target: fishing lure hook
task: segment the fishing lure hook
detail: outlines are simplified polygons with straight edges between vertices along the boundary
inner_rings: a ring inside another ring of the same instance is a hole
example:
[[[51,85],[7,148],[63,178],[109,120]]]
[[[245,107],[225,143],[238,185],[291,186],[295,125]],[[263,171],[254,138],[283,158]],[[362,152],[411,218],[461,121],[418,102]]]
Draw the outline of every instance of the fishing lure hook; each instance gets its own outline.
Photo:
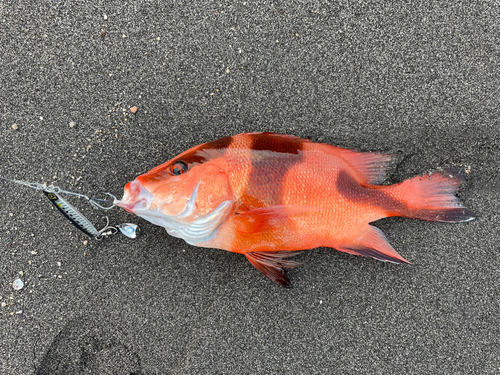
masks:
[[[117,233],[118,233],[118,228],[109,225],[109,219],[106,215],[106,220],[107,222],[105,226],[100,230],[99,231],[99,235],[95,237],[97,240],[101,240],[104,238],[102,237],[113,235]]]
[[[108,207],[102,206],[101,204],[97,203],[97,201],[105,203],[109,203],[109,201],[100,199],[93,198],[89,198],[91,199],[88,199],[89,203],[93,206],[104,210],[109,210],[117,206],[113,202],[112,205]],[[113,195],[109,193],[105,193],[110,196],[115,200],[116,200],[116,197]]]

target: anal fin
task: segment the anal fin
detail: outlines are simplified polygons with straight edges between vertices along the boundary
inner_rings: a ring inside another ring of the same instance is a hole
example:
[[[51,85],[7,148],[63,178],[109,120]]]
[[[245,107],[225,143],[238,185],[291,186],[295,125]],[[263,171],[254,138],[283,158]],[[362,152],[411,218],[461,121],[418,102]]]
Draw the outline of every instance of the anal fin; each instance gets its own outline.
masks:
[[[411,264],[395,251],[389,243],[381,230],[368,224],[366,229],[361,233],[357,240],[353,243],[348,245],[343,246],[338,250],[356,255],[371,257],[378,260],[395,263],[402,263]]]
[[[285,268],[291,268],[300,266],[303,264],[285,258],[287,258],[299,254],[299,252],[279,251],[277,252],[256,252],[244,254],[249,261],[254,266],[266,276],[272,280],[285,287],[290,287],[290,282],[285,272]]]

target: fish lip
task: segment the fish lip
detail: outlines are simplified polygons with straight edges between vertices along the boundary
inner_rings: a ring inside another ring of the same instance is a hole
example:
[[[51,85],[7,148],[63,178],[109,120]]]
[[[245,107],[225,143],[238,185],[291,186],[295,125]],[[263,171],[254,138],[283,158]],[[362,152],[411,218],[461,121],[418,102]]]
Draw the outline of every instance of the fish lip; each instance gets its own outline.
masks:
[[[137,214],[139,212],[149,210],[151,203],[154,199],[153,194],[138,181],[136,180],[131,183],[132,184],[130,190],[126,190],[121,200],[117,200],[115,199],[113,203],[129,212]],[[137,186],[139,191],[132,194],[130,192],[131,189],[137,189]],[[130,202],[131,199],[136,199],[132,202]],[[140,206],[142,203],[142,207]]]
[[[115,199],[113,202],[113,204],[124,209],[131,212],[132,206],[133,205],[125,203],[123,201]]]
[[[120,207],[124,209],[129,212],[135,213],[143,211],[147,211],[149,208],[149,204],[145,207],[136,207],[143,202],[148,202],[144,199],[144,198],[134,203],[126,203],[122,201],[116,200],[114,202],[115,205]]]

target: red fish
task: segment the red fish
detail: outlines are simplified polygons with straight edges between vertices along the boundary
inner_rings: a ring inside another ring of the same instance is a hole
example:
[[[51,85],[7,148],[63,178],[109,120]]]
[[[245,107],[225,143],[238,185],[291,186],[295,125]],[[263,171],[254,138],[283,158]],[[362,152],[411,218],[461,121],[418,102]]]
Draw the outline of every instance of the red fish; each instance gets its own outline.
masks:
[[[253,265],[268,277],[282,285],[289,286],[289,280],[284,270],[301,264],[285,258],[295,255],[297,251],[319,247],[330,247],[344,252],[396,263],[409,263],[392,248],[381,231],[368,223],[390,216],[400,216],[431,221],[462,222],[474,219],[474,214],[459,203],[454,193],[465,178],[464,172],[436,173],[413,178],[394,185],[381,185],[392,157],[381,153],[363,153],[289,136],[270,133],[248,133],[225,138],[197,146],[140,176],[125,186],[123,200],[115,202],[119,206],[157,225],[164,226],[170,235],[182,238],[188,243],[196,246],[216,248],[244,254]]]

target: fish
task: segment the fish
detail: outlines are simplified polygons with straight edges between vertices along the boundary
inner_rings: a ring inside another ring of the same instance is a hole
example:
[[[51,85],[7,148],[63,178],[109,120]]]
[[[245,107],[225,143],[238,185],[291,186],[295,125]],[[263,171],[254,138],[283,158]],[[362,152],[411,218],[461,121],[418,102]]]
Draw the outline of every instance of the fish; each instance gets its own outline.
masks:
[[[388,242],[381,230],[369,224],[383,218],[397,216],[424,220],[457,223],[473,220],[475,216],[473,212],[461,204],[455,194],[466,177],[465,172],[457,168],[418,176],[393,185],[384,185],[388,168],[395,161],[395,156],[377,152],[360,152],[293,136],[266,132],[262,133],[245,133],[220,139],[193,147],[126,184],[122,199],[113,202],[118,206],[156,225],[162,226],[172,236],[184,239],[189,245],[220,249],[244,255],[252,265],[272,280],[285,287],[291,286],[285,269],[300,266],[299,262],[289,259],[304,250],[326,246],[347,253],[399,264],[408,263]]]

